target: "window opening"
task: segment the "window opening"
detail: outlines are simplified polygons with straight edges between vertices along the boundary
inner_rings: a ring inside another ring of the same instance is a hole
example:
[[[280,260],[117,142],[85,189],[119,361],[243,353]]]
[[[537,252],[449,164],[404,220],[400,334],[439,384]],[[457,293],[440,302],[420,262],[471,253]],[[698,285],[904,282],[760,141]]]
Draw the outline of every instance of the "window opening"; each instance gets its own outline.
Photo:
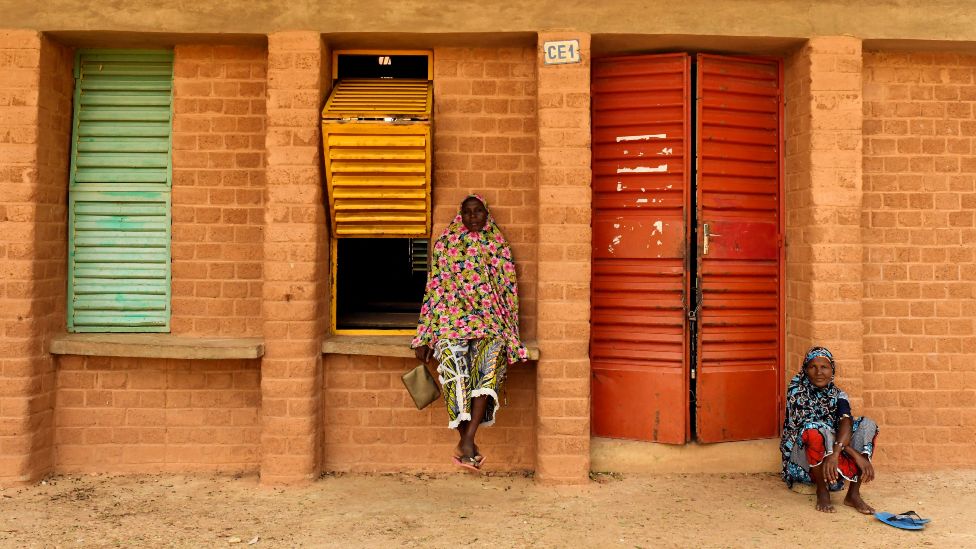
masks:
[[[355,53],[338,53],[335,75],[336,79],[353,78],[382,78],[405,79],[421,79],[428,80],[429,60],[429,55],[413,54],[398,54],[386,52],[360,52]]]
[[[169,50],[111,50],[81,50],[76,53],[71,163],[68,196],[68,249],[67,328],[69,332],[168,332],[170,328],[171,264],[171,143],[173,52]]]
[[[427,268],[427,240],[421,239],[378,238],[348,238],[337,239],[336,306],[336,328],[345,330],[368,329],[411,329],[416,326],[426,282]]]
[[[429,263],[432,83],[432,52],[425,51],[348,50],[333,52],[333,89],[323,109],[324,160],[332,231],[332,332],[351,334],[406,334],[414,331],[423,297]]]

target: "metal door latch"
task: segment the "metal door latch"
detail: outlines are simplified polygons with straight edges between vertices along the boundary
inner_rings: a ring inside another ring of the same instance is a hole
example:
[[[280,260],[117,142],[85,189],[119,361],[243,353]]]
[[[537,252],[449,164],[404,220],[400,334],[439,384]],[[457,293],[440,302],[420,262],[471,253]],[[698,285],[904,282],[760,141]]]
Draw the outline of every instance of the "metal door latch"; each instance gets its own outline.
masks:
[[[702,291],[700,287],[695,287],[693,291],[695,292],[695,297],[694,302],[687,312],[687,317],[690,322],[696,322],[698,319],[698,314],[700,313],[702,304]]]
[[[709,239],[722,236],[719,234],[709,232],[709,223],[703,223],[703,243],[702,256],[707,255],[709,250]]]

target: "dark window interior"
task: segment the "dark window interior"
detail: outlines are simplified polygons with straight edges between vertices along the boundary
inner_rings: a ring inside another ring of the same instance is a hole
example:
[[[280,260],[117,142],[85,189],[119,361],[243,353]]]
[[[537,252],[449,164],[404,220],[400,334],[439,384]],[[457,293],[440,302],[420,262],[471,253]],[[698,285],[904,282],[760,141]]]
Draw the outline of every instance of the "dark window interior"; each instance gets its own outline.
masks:
[[[424,239],[394,238],[337,238],[336,311],[336,329],[410,329],[416,326],[426,283],[428,260],[428,241]]]
[[[341,238],[337,240],[336,307],[336,329],[411,329],[416,326],[426,283],[428,263],[428,240],[403,238]],[[428,57],[424,55],[370,54],[340,54],[337,58],[336,72],[339,79],[350,78],[381,78],[428,79]]]
[[[379,78],[428,79],[428,57],[424,55],[395,55],[338,54],[337,63],[337,75],[339,79],[350,78]]]

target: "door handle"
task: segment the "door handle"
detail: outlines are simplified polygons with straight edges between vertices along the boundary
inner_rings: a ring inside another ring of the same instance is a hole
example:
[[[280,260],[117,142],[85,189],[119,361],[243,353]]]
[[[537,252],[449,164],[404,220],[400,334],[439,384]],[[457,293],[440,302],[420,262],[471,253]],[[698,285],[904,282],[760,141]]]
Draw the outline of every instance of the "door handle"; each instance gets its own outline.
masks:
[[[708,254],[709,246],[709,242],[710,238],[720,237],[722,235],[714,233],[710,233],[708,223],[703,223],[703,247],[702,254],[703,256]]]

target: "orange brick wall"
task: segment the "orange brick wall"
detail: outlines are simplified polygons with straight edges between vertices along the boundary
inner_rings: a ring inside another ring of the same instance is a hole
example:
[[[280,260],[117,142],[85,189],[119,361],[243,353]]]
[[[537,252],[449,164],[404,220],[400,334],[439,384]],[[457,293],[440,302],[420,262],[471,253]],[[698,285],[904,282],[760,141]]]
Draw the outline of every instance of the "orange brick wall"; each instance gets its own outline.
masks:
[[[182,335],[255,336],[261,334],[261,324],[265,174],[265,119],[267,55],[263,47],[196,45],[180,45],[175,48],[173,142],[172,315],[171,332]]]
[[[859,223],[862,196],[861,187],[861,41],[850,37],[817,37],[786,59],[785,67],[785,199],[787,260],[786,269],[786,339],[787,349],[784,381],[788,381],[799,369],[804,354],[811,345],[823,345],[831,349],[837,361],[837,382],[851,397],[856,411],[861,410],[862,382],[862,271]]]
[[[520,302],[520,331],[525,340],[535,338],[536,247],[537,239],[535,51],[531,48],[438,48],[434,58],[434,172],[432,181],[435,237],[451,222],[463,197],[474,191],[483,195],[512,248],[518,267]],[[451,470],[450,456],[459,436],[449,428],[445,406],[440,400],[421,412],[416,410],[399,377],[417,361],[392,358],[330,355],[326,357],[324,415],[324,469],[348,471]],[[496,425],[478,431],[479,447],[497,466],[510,470],[532,470],[535,462],[535,365],[513,367],[507,378],[508,406],[502,404]]]
[[[810,222],[807,213],[811,199],[809,190],[810,159],[809,154],[811,117],[809,52],[803,47],[786,58],[784,65],[784,211],[786,222],[786,279],[785,284],[786,326],[785,330],[786,352],[784,371],[784,385],[797,372],[806,350],[813,345],[812,324],[813,316],[811,299],[812,293],[812,251],[804,236],[804,230]]]
[[[181,361],[119,358],[49,357],[48,340],[64,328],[65,224],[72,61],[71,50],[32,31],[0,31],[0,389],[0,483],[29,480],[52,471],[261,471],[264,483],[309,481],[321,471],[454,470],[447,458],[458,437],[448,429],[442,402],[417,412],[398,379],[414,360],[320,354],[328,317],[328,236],[322,192],[319,110],[329,86],[329,48],[314,31],[269,34],[268,46],[177,45],[174,132],[173,332],[182,335],[262,336],[266,339],[266,356],[253,361]],[[976,248],[975,55],[863,52],[856,37],[817,37],[786,57],[785,209],[787,226],[787,378],[794,373],[807,346],[824,343],[838,354],[838,383],[854,397],[855,407],[880,422],[879,460],[888,467],[976,466]],[[535,47],[435,49],[434,232],[440,233],[467,192],[482,192],[512,245],[519,265],[523,337],[539,341],[543,360],[511,370],[497,426],[482,430],[479,443],[498,469],[533,470],[544,481],[584,481],[589,464],[589,331],[590,215],[589,38],[584,34],[542,33],[538,40],[580,38],[584,64],[563,66],[542,65]]]
[[[72,121],[73,69],[73,51],[51,40],[42,38],[39,108],[38,175],[39,180],[38,207],[36,211],[34,304],[33,313],[37,319],[35,330],[42,352],[47,349],[51,336],[63,332],[66,324],[66,226],[67,210],[66,206]],[[48,449],[38,456],[38,448],[51,448],[53,443],[55,394],[55,361],[53,357],[43,355],[39,361],[41,382],[39,398],[31,403],[32,422],[37,430],[33,443],[35,455],[31,465],[36,474],[51,469],[51,453]]]
[[[172,333],[182,335],[261,336],[265,173],[265,119],[267,56],[263,47],[179,45],[175,49],[173,147],[173,232]],[[173,361],[126,358],[63,357],[58,360],[55,467],[60,471],[257,471],[260,461],[260,402],[258,361]],[[64,269],[64,226],[55,237],[63,245],[52,265]],[[66,150],[52,153],[52,158],[69,157]],[[63,307],[55,314],[63,325]],[[58,281],[64,302],[62,272]],[[72,61],[68,58],[68,78]]]
[[[262,481],[268,483],[304,482],[316,478],[321,464],[322,340],[328,303],[324,298],[328,282],[328,246],[321,170],[320,115],[321,101],[328,88],[329,51],[317,32],[294,31],[275,33],[268,37],[268,133],[266,141],[267,185],[265,216],[266,225],[263,311],[266,353],[262,362]]]
[[[585,32],[539,33],[537,49],[539,124],[539,287],[538,324],[540,355],[538,366],[537,478],[547,482],[587,482],[590,462],[590,363],[589,358],[591,247],[590,57],[590,37]],[[542,58],[543,43],[548,40],[578,39],[582,63],[544,66]]]
[[[60,472],[184,472],[189,471],[256,472],[260,462],[260,361],[253,360],[195,361],[65,356],[60,358],[57,379],[56,469]]]
[[[72,94],[71,51],[31,31],[0,32],[0,253],[0,481],[28,481],[52,470],[54,361],[45,349],[52,333],[63,330],[65,303],[65,208]]]
[[[976,465],[976,276],[976,186],[976,161],[974,107],[976,103],[976,56],[926,53],[871,53],[864,55],[864,209],[861,219],[864,248],[865,404],[882,426],[880,452],[894,466],[943,467]]]
[[[457,431],[447,429],[448,419],[444,403],[441,399],[419,412],[404,388],[400,376],[416,364],[416,360],[392,358],[328,355],[324,396],[324,424],[325,440],[323,469],[329,471],[453,471],[455,467],[449,458],[458,441]],[[515,366],[509,371],[496,424],[479,430],[477,440],[483,455],[490,457],[492,470],[531,470],[535,468],[535,365]]]

